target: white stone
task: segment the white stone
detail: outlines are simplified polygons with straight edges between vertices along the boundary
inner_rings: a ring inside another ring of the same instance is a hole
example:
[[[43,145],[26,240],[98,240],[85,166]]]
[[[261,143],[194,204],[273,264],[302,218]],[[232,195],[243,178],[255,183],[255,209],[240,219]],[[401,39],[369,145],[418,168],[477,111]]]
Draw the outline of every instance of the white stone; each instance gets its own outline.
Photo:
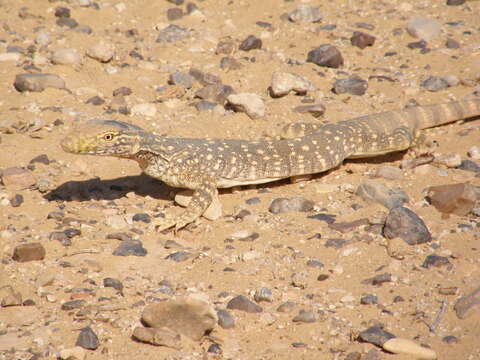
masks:
[[[407,31],[411,36],[422,39],[426,41],[430,41],[437,37],[440,33],[441,29],[441,24],[437,21],[432,19],[424,18],[412,18],[407,25]]]
[[[78,53],[76,49],[58,49],[52,54],[51,59],[52,63],[59,65],[71,65],[76,66],[80,65],[81,61],[81,57],[79,53]]]
[[[475,160],[479,160],[480,158],[480,147],[478,146],[473,146],[469,148],[468,153],[467,153],[469,157]]]
[[[430,349],[423,347],[416,343],[412,341],[407,339],[397,338],[393,338],[384,343],[382,347],[386,350],[393,353],[398,354],[403,354],[412,355],[412,357],[416,359],[429,360],[433,360],[437,359],[436,352]]]
[[[9,62],[7,61],[13,62],[17,62],[20,60],[21,56],[21,54],[17,53],[3,53],[1,54],[0,55],[0,62]]]
[[[147,117],[153,117],[156,115],[157,111],[156,105],[152,103],[140,103],[142,104],[137,104],[133,106],[132,105],[131,111],[132,115],[139,115]]]
[[[262,98],[256,94],[250,93],[242,93],[238,94],[232,94],[227,97],[227,101],[237,110],[235,111],[245,112],[250,118],[254,119],[262,117],[265,115],[265,106],[264,102]]]
[[[123,216],[117,215],[113,215],[115,216],[111,216],[106,219],[106,224],[114,229],[122,229],[127,227],[127,224]]]
[[[304,94],[309,91],[313,91],[316,89],[311,82],[298,75],[292,73],[286,72],[282,72],[278,71],[273,73],[271,83],[271,92],[274,97],[279,97],[284,96],[293,91],[299,94]]]
[[[92,58],[101,62],[106,62],[110,61],[113,57],[115,53],[115,47],[113,43],[105,41],[106,40],[101,40],[95,44],[88,49],[87,50],[87,55]]]
[[[86,350],[79,346],[75,347],[61,350],[59,354],[59,357],[64,360],[84,360],[86,356]]]

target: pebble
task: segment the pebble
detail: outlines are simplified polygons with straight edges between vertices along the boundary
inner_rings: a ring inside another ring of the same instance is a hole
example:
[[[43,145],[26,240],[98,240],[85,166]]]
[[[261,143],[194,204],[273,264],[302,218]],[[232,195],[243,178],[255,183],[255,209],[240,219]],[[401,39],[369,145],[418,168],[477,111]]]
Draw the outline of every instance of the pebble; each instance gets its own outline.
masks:
[[[450,49],[456,49],[460,48],[460,43],[454,39],[452,38],[448,38],[445,43],[445,46]]]
[[[112,255],[117,256],[145,256],[147,255],[147,251],[139,240],[123,240],[119,245],[113,252]]]
[[[426,360],[433,360],[437,359],[436,353],[431,349],[422,346],[418,344],[411,340],[399,338],[392,338],[384,343],[381,347],[385,350],[395,354],[404,354],[412,356],[412,358]]]
[[[303,105],[295,107],[292,111],[294,112],[301,113],[310,113],[314,118],[318,118],[322,116],[325,113],[326,109],[324,105],[320,104],[316,104],[312,105]]]
[[[457,6],[462,5],[467,1],[465,0],[447,0],[446,4],[449,6]]]
[[[132,217],[132,221],[136,222],[140,222],[147,223],[145,224],[151,223],[151,219],[149,215],[145,213],[137,213]]]
[[[454,308],[456,315],[459,319],[465,319],[475,314],[480,314],[480,286],[470,293],[466,295],[459,298],[455,304]]]
[[[180,19],[184,16],[183,10],[179,8],[169,8],[168,10],[167,8],[166,16],[168,21],[174,21]]]
[[[59,355],[60,359],[65,360],[84,360],[86,357],[86,350],[79,346],[77,346],[72,348],[62,349],[59,353]]]
[[[96,350],[99,346],[100,344],[97,336],[93,330],[89,327],[86,327],[81,329],[78,337],[76,341],[75,346],[78,346],[85,349],[92,350]]]
[[[307,261],[306,265],[307,267],[318,268],[323,268],[324,266],[324,264],[319,261],[314,259],[311,259]]]
[[[46,251],[42,244],[38,243],[28,243],[24,244],[18,245],[14,248],[12,259],[18,262],[26,262],[40,260],[44,260],[46,253]]]
[[[161,30],[156,40],[157,43],[164,43],[162,44],[176,42],[185,38],[189,36],[189,31],[185,28],[174,24],[170,24]]]
[[[374,295],[370,294],[369,294],[361,297],[360,302],[360,304],[365,305],[373,305],[378,304],[378,297]]]
[[[223,105],[226,101],[229,95],[233,94],[235,92],[231,86],[220,83],[216,83],[214,84],[208,84],[203,87],[195,92],[195,97],[197,97],[205,100],[210,99],[218,103]],[[263,104],[263,99],[262,102]]]
[[[137,326],[132,333],[132,337],[139,341],[150,344],[158,346],[163,346],[175,349],[180,350],[182,346],[181,342],[181,338],[180,334],[173,330],[166,327],[156,328],[149,328],[145,327]]]
[[[375,173],[375,177],[378,177],[390,180],[397,180],[403,177],[403,171],[399,168],[395,166],[385,165],[377,168]]]
[[[318,6],[301,5],[297,8],[293,10],[288,13],[288,19],[292,22],[309,22],[314,23],[319,22],[323,19],[323,15],[320,11],[320,7]]]
[[[72,29],[76,28],[79,24],[78,23],[75,19],[67,17],[61,17],[56,20],[56,24],[59,26],[64,27],[68,27],[66,28]]]
[[[243,40],[239,46],[239,50],[246,51],[248,51],[256,49],[261,49],[262,47],[262,40],[258,38],[254,35],[249,35],[248,37]]]
[[[165,259],[174,261],[175,262],[182,262],[187,260],[192,257],[192,253],[184,251],[178,251],[173,253],[172,253],[165,257]]]
[[[255,119],[259,118],[264,117],[265,113],[265,105],[263,99],[259,96],[255,94],[251,93],[241,93],[239,94],[231,94],[227,96],[227,102],[235,111],[240,112],[245,112],[251,119]]]
[[[233,317],[228,311],[221,309],[217,309],[218,325],[222,327],[224,329],[230,329],[235,327],[235,321]]]
[[[215,343],[210,345],[207,350],[208,353],[217,354],[222,354],[222,350],[220,346],[220,345]]]
[[[412,211],[404,207],[401,206],[391,209],[385,221],[385,225],[383,230],[383,234],[386,238],[391,239],[398,237],[402,239],[410,245],[416,245],[426,243],[432,240],[431,234],[422,219]]]
[[[35,37],[35,43],[42,46],[48,46],[51,42],[50,36],[47,32],[43,31],[38,31]]]
[[[381,328],[377,326],[373,326],[359,333],[359,339],[363,341],[364,342],[366,342],[382,347],[384,343],[385,343],[389,340],[396,337],[391,333],[386,331],[385,331]]]
[[[39,155],[30,160],[29,164],[33,164],[38,163],[38,164],[49,165],[50,163],[50,159],[49,161],[48,155],[44,154],[40,154],[42,155]]]
[[[467,155],[471,158],[475,160],[480,160],[480,146],[478,146],[474,145],[468,149]]]
[[[230,300],[227,305],[227,309],[245,311],[243,312],[252,313],[259,313],[263,311],[263,308],[260,306],[251,301],[246,297],[242,295],[238,295]]]
[[[61,309],[65,311],[69,311],[82,308],[83,307],[86,305],[86,301],[81,299],[80,300],[76,300],[68,301],[62,304]]]
[[[317,318],[314,312],[312,311],[310,311],[300,310],[298,314],[292,320],[293,322],[312,323],[316,322],[317,320]]]
[[[273,97],[280,97],[284,96],[288,94],[292,91],[299,95],[304,95],[310,91],[314,91],[315,89],[314,85],[309,81],[298,75],[291,73],[277,71],[273,73],[271,81],[271,93]]]
[[[455,344],[459,342],[459,339],[456,337],[452,335],[448,335],[442,338],[442,342],[449,344]]]
[[[326,67],[337,68],[343,65],[344,61],[342,55],[338,49],[334,46],[329,44],[324,44],[319,47],[312,50],[308,53],[307,58],[307,62],[311,62],[317,65]]]
[[[444,154],[434,155],[434,162],[445,166],[449,168],[455,168],[461,165],[462,161],[460,154],[456,153],[448,153]]]
[[[418,38],[422,39],[426,41],[430,41],[434,39],[440,35],[441,28],[441,24],[437,20],[425,18],[412,18],[408,23],[406,28],[408,33],[412,36]]]
[[[85,104],[89,104],[97,106],[102,105],[105,103],[105,100],[98,96],[93,96],[85,101]]]
[[[79,66],[81,63],[81,57],[77,51],[76,49],[59,49],[55,51],[54,51],[51,57],[52,64],[53,63],[59,65],[68,65]]]
[[[3,184],[7,189],[12,190],[21,190],[30,188],[36,184],[37,180],[31,171],[20,167],[10,167],[12,168],[7,168],[2,171],[1,175]]]
[[[370,278],[364,280],[360,283],[364,284],[376,286],[380,286],[384,283],[387,283],[392,281],[392,275],[389,273],[382,273]]]
[[[303,289],[307,288],[308,284],[308,273],[305,271],[300,271],[298,272],[294,272],[291,277],[291,282],[293,286],[299,288]]]
[[[0,288],[0,296],[1,300],[0,303],[1,307],[17,306],[21,306],[23,303],[22,298],[22,294],[19,292],[14,290],[10,285],[7,285]]]
[[[157,108],[155,104],[153,103],[139,103],[141,104],[136,104],[131,107],[131,111],[132,115],[138,115],[146,117],[154,117],[157,113]]]
[[[274,214],[284,213],[290,211],[308,212],[314,209],[314,202],[306,199],[300,196],[299,197],[287,198],[277,198],[272,201],[269,207],[269,211]]]
[[[223,70],[228,71],[241,69],[243,66],[237,59],[227,56],[229,57],[223,57],[220,61],[220,68]]]
[[[475,187],[468,183],[459,183],[457,184],[451,184],[429,187],[427,196],[432,205],[440,212],[446,214],[453,214],[461,216],[464,216],[470,213],[476,204],[477,198]]]
[[[209,85],[217,84],[221,84],[222,82],[220,78],[220,77],[210,73],[204,72],[195,68],[190,68],[189,73],[192,76],[201,84],[204,86]]]
[[[21,58],[21,54],[17,53],[3,53],[1,54],[0,55],[0,62],[18,62]]]
[[[30,91],[33,92],[40,92],[48,88],[65,89],[65,81],[59,76],[54,74],[42,73],[29,73],[27,74],[17,74],[15,78],[14,85],[15,89],[20,92]]]
[[[203,301],[190,296],[189,298],[171,299],[164,301],[147,305],[142,313],[141,320],[146,326],[156,328],[161,328],[165,327],[190,338],[196,341],[200,340],[206,333],[213,330],[218,320],[216,312],[211,305]]]
[[[66,18],[70,18],[71,16],[71,11],[69,8],[61,7],[56,7],[54,13],[55,17],[62,18],[62,17]]]
[[[104,40],[100,40],[92,46],[88,48],[86,53],[89,57],[101,62],[106,63],[110,61],[113,57],[115,53],[115,47],[113,43]]]
[[[118,230],[127,227],[127,224],[123,216],[119,215],[111,215],[113,216],[108,216],[106,220],[106,225],[114,229]]]
[[[15,194],[9,201],[10,201],[10,205],[13,207],[17,207],[21,206],[24,202],[24,198],[23,195],[19,194]]]
[[[447,257],[431,254],[426,257],[422,265],[421,266],[427,269],[431,267],[435,267],[439,268],[445,266],[452,265]]]
[[[352,45],[357,47],[361,49],[363,49],[368,46],[373,46],[376,40],[375,36],[370,35],[363,32],[355,31],[350,39]]]
[[[121,294],[123,294],[123,285],[121,281],[120,280],[108,277],[103,279],[103,286],[105,287],[109,287],[113,288],[119,292]]]
[[[443,90],[449,87],[448,83],[447,82],[444,78],[434,76],[430,76],[421,82],[420,86],[424,88],[429,91],[434,92]]]
[[[176,72],[171,74],[170,73],[168,83],[174,85],[179,85],[185,88],[185,89],[189,89],[193,86],[194,80],[195,80],[193,76],[187,73],[180,72]]]
[[[352,76],[346,79],[337,79],[334,84],[333,89],[334,93],[339,94],[347,93],[354,95],[360,95],[358,96],[364,95],[368,87],[368,82],[353,74]]]
[[[408,197],[404,191],[400,189],[396,190],[389,189],[384,185],[380,183],[373,180],[366,180],[356,190],[355,194],[360,197],[367,202],[375,202],[380,204],[384,206],[388,209],[392,209],[400,206],[409,201]]]
[[[254,296],[254,300],[257,302],[263,302],[261,301],[269,302],[273,302],[273,296],[272,291],[268,288],[263,287],[256,290]]]
[[[280,304],[276,310],[278,312],[284,313],[288,313],[292,311],[296,308],[297,305],[294,302],[288,301],[284,303]]]

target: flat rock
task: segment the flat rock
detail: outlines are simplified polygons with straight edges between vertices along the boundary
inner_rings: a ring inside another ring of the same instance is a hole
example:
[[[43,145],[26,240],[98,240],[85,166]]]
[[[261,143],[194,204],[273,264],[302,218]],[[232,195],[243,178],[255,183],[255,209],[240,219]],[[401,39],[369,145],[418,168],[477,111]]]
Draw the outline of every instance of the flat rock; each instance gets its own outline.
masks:
[[[92,350],[96,350],[99,346],[100,344],[97,336],[93,330],[89,327],[86,327],[81,329],[76,341],[75,345],[85,349]]]
[[[263,311],[263,308],[251,301],[246,297],[242,295],[238,295],[229,301],[227,305],[227,309],[238,310],[250,313],[259,313]]]
[[[333,86],[333,91],[337,94],[341,94],[346,93],[354,95],[364,95],[368,87],[368,82],[355,75],[354,75],[346,79],[337,79]]]
[[[440,212],[446,214],[453,214],[461,216],[464,216],[471,212],[475,206],[477,199],[475,188],[470,183],[460,183],[456,184],[450,184],[430,187],[428,190],[428,197],[432,205]]]
[[[431,234],[422,219],[412,211],[404,207],[400,206],[392,209],[389,213],[385,221],[385,225],[383,231],[384,236],[390,239],[398,237],[402,239],[410,245],[414,245],[426,243],[432,240]]]
[[[76,66],[80,65],[81,61],[81,57],[77,50],[76,49],[72,49],[66,48],[68,49],[59,49],[53,52],[52,56],[51,54],[51,59],[52,63],[59,65],[71,65]]]
[[[293,22],[310,22],[314,23],[318,22],[323,18],[323,14],[320,12],[320,8],[321,7],[317,6],[302,5],[297,8],[293,10],[288,13],[288,19]]]
[[[169,347],[175,349],[181,349],[181,335],[175,331],[171,329],[166,327],[158,328],[149,328],[138,326],[134,330],[132,335],[136,340],[158,346],[162,346]]]
[[[277,214],[290,211],[294,211],[307,212],[313,210],[314,202],[306,199],[302,197],[295,197],[291,198],[277,198],[272,201],[269,207],[269,211],[274,214]]]
[[[429,76],[422,81],[420,85],[422,87],[429,91],[434,92],[440,91],[445,89],[449,87],[448,83],[444,78],[435,76]]]
[[[265,105],[263,99],[259,96],[255,94],[251,93],[241,93],[239,94],[230,94],[227,98],[228,103],[235,111],[240,112],[245,112],[251,119],[255,119],[259,118],[264,117],[265,113]]]
[[[388,209],[392,209],[400,206],[409,201],[409,198],[403,190],[396,190],[390,189],[381,183],[373,180],[367,180],[358,186],[356,191],[356,195],[360,197],[367,202],[373,202],[378,203],[384,206]]]
[[[395,354],[402,354],[411,355],[413,359],[432,360],[438,359],[436,353],[431,349],[422,346],[409,339],[397,338],[392,338],[384,343],[381,347],[385,350]]]
[[[115,47],[113,43],[104,40],[100,40],[92,46],[88,48],[86,53],[89,57],[101,62],[106,63],[110,61],[113,57],[115,53]]]
[[[20,292],[16,291],[13,287],[8,285],[9,286],[4,286],[0,288],[0,303],[1,307],[15,306],[19,306],[22,305],[22,296]]]
[[[352,45],[357,47],[361,49],[363,49],[368,46],[373,46],[376,40],[375,36],[370,35],[363,32],[355,31],[352,36],[350,40]]]
[[[422,265],[422,267],[426,268],[435,267],[439,268],[440,267],[451,265],[450,261],[449,261],[448,257],[440,256],[435,254],[431,254],[426,257]]]
[[[113,251],[112,255],[117,256],[146,256],[148,251],[144,248],[142,243],[138,240],[125,240],[120,243],[120,245]]]
[[[254,35],[249,35],[248,37],[243,40],[239,46],[239,50],[246,51],[248,51],[256,49],[261,49],[262,47],[262,40]]]
[[[386,331],[381,328],[376,326],[373,326],[359,333],[359,339],[365,342],[371,343],[380,347],[389,340],[396,337],[393,334]]]
[[[185,38],[189,36],[189,31],[185,28],[174,24],[170,24],[161,30],[160,31],[158,36],[156,40],[157,43],[171,43],[176,42]]]
[[[203,301],[193,298],[184,298],[186,299],[170,300],[151,304],[146,307],[142,314],[142,320],[148,327],[161,328],[166,327],[172,330],[188,337],[194,340],[199,340],[204,336],[205,332],[210,331],[215,327],[218,319],[215,311],[212,306]]]
[[[297,106],[292,110],[293,112],[302,113],[310,113],[314,118],[318,118],[322,116],[325,112],[326,108],[323,104],[314,104],[312,105],[303,105]]]
[[[59,76],[54,74],[42,73],[29,73],[27,74],[19,74],[15,76],[14,86],[17,91],[22,92],[28,91],[35,92],[40,92],[48,88],[65,89],[65,81]]]
[[[459,299],[454,306],[454,309],[458,318],[461,319],[465,319],[475,314],[478,316],[480,315],[480,287],[475,289],[475,290]]]
[[[314,85],[309,81],[298,75],[292,73],[286,72],[280,72],[278,71],[273,73],[271,83],[271,92],[272,96],[277,97],[284,96],[288,94],[292,91],[299,95],[303,95],[310,91],[316,90],[315,89]]]
[[[86,350],[81,347],[77,346],[72,348],[62,349],[59,353],[59,355],[60,359],[65,360],[84,360],[86,357]]]
[[[407,31],[411,36],[422,39],[426,41],[430,41],[434,39],[440,35],[441,28],[441,24],[437,21],[433,19],[425,18],[413,18],[408,22],[407,27]]]
[[[19,167],[13,167],[2,170],[2,181],[6,188],[12,190],[18,190],[27,189],[35,185],[37,181],[33,173],[26,169]]]
[[[18,262],[25,262],[41,260],[45,258],[46,253],[45,249],[42,244],[38,243],[28,243],[26,244],[22,244],[15,247],[12,258]]]
[[[233,317],[228,311],[221,309],[217,309],[218,322],[219,326],[220,326],[225,329],[230,329],[235,327],[235,321]]]
[[[311,62],[317,65],[326,67],[337,68],[343,65],[344,61],[342,55],[338,49],[334,46],[329,44],[324,44],[310,51],[307,56],[307,62]]]

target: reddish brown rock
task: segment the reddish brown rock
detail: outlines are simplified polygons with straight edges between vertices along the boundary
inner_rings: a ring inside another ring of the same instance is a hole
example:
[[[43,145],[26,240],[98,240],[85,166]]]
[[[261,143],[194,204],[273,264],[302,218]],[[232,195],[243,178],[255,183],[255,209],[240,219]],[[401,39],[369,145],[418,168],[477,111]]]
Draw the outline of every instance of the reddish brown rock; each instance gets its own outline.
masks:
[[[36,184],[36,179],[34,175],[28,170],[24,169],[20,167],[11,167],[3,170],[2,177],[2,181],[7,189],[18,190],[29,188]]]
[[[460,183],[458,184],[452,184],[430,187],[428,192],[428,196],[433,206],[439,211],[445,214],[455,214],[460,216],[464,216],[471,212],[475,205],[477,199],[475,189],[470,183]]]
[[[22,244],[15,247],[14,252],[12,256],[13,260],[20,262],[25,262],[39,260],[44,260],[46,253],[45,248],[39,243],[28,243],[26,244]]]

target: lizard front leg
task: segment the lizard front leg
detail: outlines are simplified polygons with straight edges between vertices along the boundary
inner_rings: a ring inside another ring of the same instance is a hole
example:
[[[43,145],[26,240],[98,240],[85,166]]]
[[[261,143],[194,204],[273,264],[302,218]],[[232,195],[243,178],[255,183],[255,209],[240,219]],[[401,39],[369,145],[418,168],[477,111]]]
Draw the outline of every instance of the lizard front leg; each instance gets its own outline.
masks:
[[[200,185],[196,188],[185,211],[180,216],[171,216],[167,214],[166,218],[161,218],[154,222],[157,231],[162,231],[171,227],[175,226],[175,232],[187,225],[193,222],[203,214],[210,205],[214,199],[219,195],[214,181],[210,179],[202,179]]]

